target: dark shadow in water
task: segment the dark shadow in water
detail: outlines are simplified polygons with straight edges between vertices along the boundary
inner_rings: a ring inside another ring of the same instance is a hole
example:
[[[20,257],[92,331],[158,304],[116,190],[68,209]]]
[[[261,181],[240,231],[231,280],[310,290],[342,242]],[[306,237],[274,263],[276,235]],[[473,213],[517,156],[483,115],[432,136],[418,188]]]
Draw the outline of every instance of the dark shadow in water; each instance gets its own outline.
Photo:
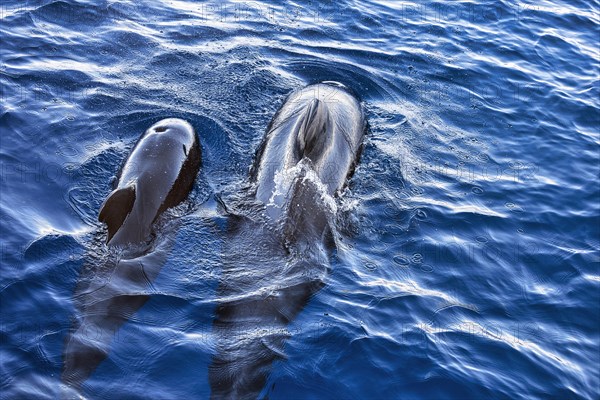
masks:
[[[292,188],[291,204],[302,204],[302,207],[290,207],[283,220],[265,222],[245,217],[233,217],[223,255],[223,268],[221,282],[218,292],[219,301],[213,326],[213,333],[217,340],[216,353],[209,368],[209,377],[212,398],[217,399],[231,398],[250,399],[260,395],[275,360],[285,358],[283,347],[286,339],[290,336],[286,328],[306,305],[311,297],[322,287],[329,268],[329,260],[333,250],[332,233],[330,227],[331,213],[321,201],[321,194],[312,182],[303,180],[303,176],[299,176]]]
[[[84,383],[107,356],[116,333],[146,302],[155,291],[152,285],[166,261],[175,241],[175,231],[154,240],[153,247],[136,249],[135,253],[107,254],[106,247],[95,246],[97,253],[89,254],[80,274],[74,296],[75,313],[68,336],[65,341],[62,376],[64,398],[77,398],[77,394],[82,391]]]

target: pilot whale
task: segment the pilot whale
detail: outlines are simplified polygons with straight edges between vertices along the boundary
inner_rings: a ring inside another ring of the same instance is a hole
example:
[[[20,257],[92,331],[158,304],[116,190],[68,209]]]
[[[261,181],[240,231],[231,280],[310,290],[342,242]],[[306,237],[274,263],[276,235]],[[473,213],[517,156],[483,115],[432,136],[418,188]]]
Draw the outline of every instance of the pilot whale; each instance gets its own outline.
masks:
[[[335,202],[350,177],[359,158],[366,129],[366,121],[361,103],[349,89],[337,82],[324,82],[308,86],[289,95],[271,120],[250,171],[251,190],[249,198],[264,211],[260,217],[242,215],[232,219],[229,230],[230,237],[223,252],[224,258],[213,327],[216,347],[209,370],[209,379],[212,399],[253,399],[265,394],[265,385],[274,361],[285,358],[284,345],[289,334],[287,328],[315,293],[323,286],[329,267],[329,260],[335,247],[334,230]]]
[[[181,119],[169,118],[160,121],[149,128],[136,144],[124,165],[116,188],[107,198],[101,208],[98,219],[109,227],[107,241],[109,245],[125,245],[144,241],[150,234],[152,224],[163,211],[176,205],[185,199],[191,189],[201,163],[201,152],[194,129],[189,123]]]
[[[80,273],[74,295],[75,313],[70,331],[65,339],[62,374],[63,398],[78,398],[83,385],[86,380],[106,357],[116,332],[149,298],[152,291],[152,283],[160,271],[172,246],[173,238],[167,236],[153,239],[151,247],[138,245],[147,241],[151,235],[153,222],[167,209],[180,203],[188,196],[200,167],[201,153],[195,131],[189,123],[180,119],[171,118],[160,121],[150,127],[137,142],[123,166],[115,189],[104,202],[99,213],[99,220],[108,226],[108,249],[133,250],[119,253],[116,258],[108,251],[103,254],[90,253]],[[100,241],[101,237],[97,235],[95,240]]]

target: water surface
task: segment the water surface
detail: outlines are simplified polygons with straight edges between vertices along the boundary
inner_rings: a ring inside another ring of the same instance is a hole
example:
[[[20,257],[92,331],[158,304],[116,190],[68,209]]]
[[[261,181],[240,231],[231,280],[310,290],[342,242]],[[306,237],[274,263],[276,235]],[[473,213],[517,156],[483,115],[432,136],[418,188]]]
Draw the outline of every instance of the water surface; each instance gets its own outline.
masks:
[[[325,284],[288,328],[287,359],[275,362],[263,394],[270,398],[365,399],[598,398],[599,389],[599,252],[600,244],[598,34],[599,2],[431,2],[361,1],[322,2],[60,1],[7,1],[1,5],[1,180],[1,391],[4,398],[54,398],[58,395],[64,342],[74,310],[73,293],[89,253],[102,254],[97,213],[123,160],[146,128],[165,116],[188,119],[199,133],[204,163],[189,200],[166,216],[179,227],[158,223],[176,241],[154,285],[152,298],[116,333],[109,356],[84,385],[84,395],[91,398],[206,398],[209,394],[208,369],[214,350],[212,324],[224,251],[228,219],[216,201],[235,206],[267,124],[290,91],[318,81],[337,80],[353,88],[362,98],[370,127],[360,162],[338,206],[338,248]]]

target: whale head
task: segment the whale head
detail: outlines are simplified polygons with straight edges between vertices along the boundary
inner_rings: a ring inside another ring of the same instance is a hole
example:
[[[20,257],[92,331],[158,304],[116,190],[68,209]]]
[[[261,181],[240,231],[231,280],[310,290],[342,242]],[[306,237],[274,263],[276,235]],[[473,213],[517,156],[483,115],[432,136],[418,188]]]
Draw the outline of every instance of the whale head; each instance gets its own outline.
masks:
[[[98,221],[106,223],[108,230],[107,241],[108,245],[124,245],[144,242],[151,234],[151,225],[163,211],[178,204],[186,198],[192,187],[200,165],[200,150],[195,131],[188,122],[175,118],[169,118],[160,121],[151,126],[138,141],[123,166],[117,186],[104,202],[99,212]]]

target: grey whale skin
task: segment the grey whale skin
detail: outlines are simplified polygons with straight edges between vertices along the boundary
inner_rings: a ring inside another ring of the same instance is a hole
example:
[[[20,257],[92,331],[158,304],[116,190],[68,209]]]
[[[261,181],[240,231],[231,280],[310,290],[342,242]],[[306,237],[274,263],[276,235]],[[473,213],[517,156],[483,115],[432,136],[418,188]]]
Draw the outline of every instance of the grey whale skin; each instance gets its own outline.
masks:
[[[209,368],[209,378],[212,399],[252,399],[269,395],[265,386],[274,360],[285,359],[284,344],[289,334],[287,328],[315,293],[322,287],[329,268],[329,259],[335,244],[332,232],[334,212],[322,197],[336,198],[345,185],[360,155],[367,126],[361,104],[345,86],[336,82],[322,82],[293,92],[277,112],[269,125],[250,172],[250,179],[253,184],[252,201],[264,209],[264,221],[241,217],[230,224],[231,245],[222,252],[229,258],[224,261],[213,328],[216,341],[216,350]]]
[[[63,353],[62,398],[79,398],[83,383],[106,357],[117,330],[148,300],[153,281],[164,264],[173,241],[168,236],[154,239],[151,249],[145,243],[151,234],[152,224],[163,211],[180,203],[188,196],[200,167],[201,153],[195,131],[189,123],[180,119],[169,118],[152,125],[137,142],[122,168],[117,186],[102,205],[98,220],[107,223],[109,248],[122,248],[132,251],[130,255],[116,258],[98,254],[89,254],[78,280],[74,295],[75,313],[70,331],[65,340],[65,347]]]

